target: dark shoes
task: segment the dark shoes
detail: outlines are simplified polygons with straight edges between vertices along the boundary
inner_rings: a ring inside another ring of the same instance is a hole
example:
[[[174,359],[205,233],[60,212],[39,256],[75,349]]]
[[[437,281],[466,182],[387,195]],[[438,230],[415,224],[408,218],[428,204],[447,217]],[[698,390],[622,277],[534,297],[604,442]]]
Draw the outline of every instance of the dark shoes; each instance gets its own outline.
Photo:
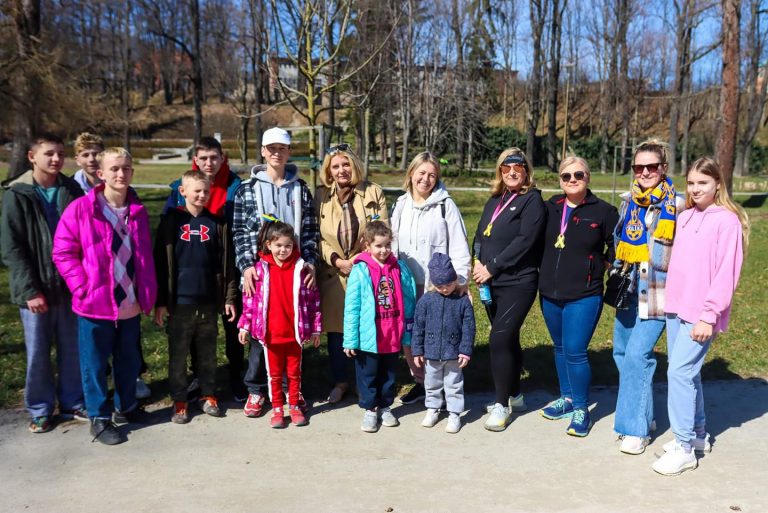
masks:
[[[409,392],[400,397],[401,404],[411,404],[416,402],[425,398],[425,393],[424,384],[416,383]]]
[[[91,419],[90,433],[93,438],[92,441],[98,441],[103,444],[108,445],[116,445],[125,441],[125,440],[110,419],[99,418]]]

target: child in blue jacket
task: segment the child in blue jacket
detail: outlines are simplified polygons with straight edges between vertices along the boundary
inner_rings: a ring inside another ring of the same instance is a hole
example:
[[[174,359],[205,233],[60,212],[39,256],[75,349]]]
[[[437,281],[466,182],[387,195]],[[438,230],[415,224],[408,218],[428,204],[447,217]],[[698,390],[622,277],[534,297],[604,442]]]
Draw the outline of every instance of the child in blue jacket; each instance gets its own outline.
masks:
[[[395,372],[401,346],[410,344],[411,331],[415,306],[415,282],[407,266],[393,255],[391,250],[392,232],[384,222],[376,220],[367,224],[362,235],[366,250],[358,256],[350,274],[346,291],[344,310],[344,329],[343,348],[347,357],[355,357],[356,378],[360,407],[365,410],[361,428],[364,432],[377,432],[379,414],[384,427],[394,427],[400,424],[390,410],[395,397]]]
[[[419,367],[425,366],[425,404],[428,409],[422,425],[431,428],[437,423],[444,392],[449,418],[445,432],[456,433],[461,429],[460,415],[464,408],[463,375],[462,369],[468,365],[472,352],[476,329],[473,308],[468,295],[459,290],[456,272],[449,256],[441,253],[434,253],[428,265],[433,290],[424,294],[417,304],[412,339],[412,350],[415,364]]]

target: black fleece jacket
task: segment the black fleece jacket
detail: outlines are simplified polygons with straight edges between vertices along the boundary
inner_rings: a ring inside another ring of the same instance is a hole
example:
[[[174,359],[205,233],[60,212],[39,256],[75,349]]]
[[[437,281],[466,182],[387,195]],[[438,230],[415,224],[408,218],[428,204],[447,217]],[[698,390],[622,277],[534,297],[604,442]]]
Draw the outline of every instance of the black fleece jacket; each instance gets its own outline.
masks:
[[[554,246],[560,231],[561,218],[565,204],[565,194],[555,195],[546,202],[547,220],[544,241],[544,248],[539,277],[539,291],[542,296],[555,300],[574,300],[603,293],[603,279],[606,262],[613,262],[615,255],[612,232],[618,221],[618,213],[616,208],[597,197],[588,190],[585,199],[570,212],[565,235],[565,247],[561,249]]]

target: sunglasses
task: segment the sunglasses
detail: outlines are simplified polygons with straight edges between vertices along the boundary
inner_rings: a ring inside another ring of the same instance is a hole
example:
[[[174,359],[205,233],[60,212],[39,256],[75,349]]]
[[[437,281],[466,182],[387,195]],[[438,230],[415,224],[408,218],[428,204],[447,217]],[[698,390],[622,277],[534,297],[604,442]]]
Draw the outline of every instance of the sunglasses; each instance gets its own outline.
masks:
[[[502,164],[501,169],[501,174],[504,175],[511,174],[513,178],[517,178],[522,177],[526,170],[526,168],[524,165],[516,164],[508,165]]]
[[[573,176],[577,181],[581,181],[585,179],[586,175],[585,171],[577,171],[572,174],[567,172],[560,175],[560,179],[564,182],[570,182]]]
[[[350,150],[350,145],[346,143],[342,143],[337,145],[326,148],[326,154],[332,154],[330,155],[340,152],[346,152]]]
[[[642,174],[645,168],[648,170],[649,174],[655,174],[659,172],[659,168],[665,164],[659,163],[653,163],[651,164],[637,164],[631,166],[635,174]]]

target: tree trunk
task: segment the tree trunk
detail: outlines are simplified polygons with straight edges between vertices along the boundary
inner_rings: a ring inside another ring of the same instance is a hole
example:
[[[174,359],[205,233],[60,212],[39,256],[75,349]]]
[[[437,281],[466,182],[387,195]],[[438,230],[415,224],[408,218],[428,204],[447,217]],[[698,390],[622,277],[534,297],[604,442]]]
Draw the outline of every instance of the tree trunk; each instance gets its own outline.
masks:
[[[716,152],[717,158],[720,164],[723,179],[729,191],[732,189],[732,181],[735,153],[735,146],[737,131],[739,95],[739,68],[740,0],[722,0],[723,19],[722,24],[723,57],[722,72],[722,86],[720,96],[720,110],[722,118],[719,124]]]
[[[561,9],[559,0],[552,0],[552,13],[550,33],[549,60],[550,65],[548,81],[547,108],[548,125],[547,136],[547,164],[551,172],[556,172],[559,163],[557,135],[557,119],[561,48],[562,20],[562,13],[568,1],[564,0]]]
[[[526,154],[533,164],[535,159],[535,141],[541,110],[541,80],[542,56],[541,42],[546,18],[546,0],[530,0],[530,22],[533,40],[533,63],[530,74],[527,99],[528,103],[526,130]]]
[[[203,92],[202,59],[200,51],[200,23],[199,0],[190,0],[190,15],[193,33],[193,45],[191,58],[193,67],[193,75],[192,80],[194,88],[193,94],[194,110],[194,144],[197,145],[202,137],[203,124],[202,107],[204,97]]]

